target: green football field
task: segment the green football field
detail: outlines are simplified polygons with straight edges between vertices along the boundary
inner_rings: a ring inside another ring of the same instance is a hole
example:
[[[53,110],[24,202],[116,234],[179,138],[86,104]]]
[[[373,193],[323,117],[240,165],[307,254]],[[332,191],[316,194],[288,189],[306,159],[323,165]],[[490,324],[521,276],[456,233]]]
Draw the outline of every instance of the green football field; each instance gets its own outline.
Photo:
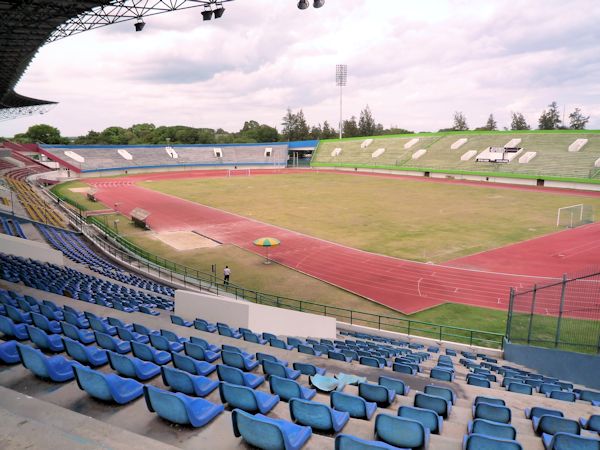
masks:
[[[529,239],[556,231],[556,214],[559,207],[585,202],[600,211],[600,198],[484,186],[463,185],[456,183],[440,183],[409,179],[312,172],[310,173],[267,176],[246,176],[143,182],[140,186],[158,191],[359,249],[401,258],[425,262],[429,261],[438,263]]]

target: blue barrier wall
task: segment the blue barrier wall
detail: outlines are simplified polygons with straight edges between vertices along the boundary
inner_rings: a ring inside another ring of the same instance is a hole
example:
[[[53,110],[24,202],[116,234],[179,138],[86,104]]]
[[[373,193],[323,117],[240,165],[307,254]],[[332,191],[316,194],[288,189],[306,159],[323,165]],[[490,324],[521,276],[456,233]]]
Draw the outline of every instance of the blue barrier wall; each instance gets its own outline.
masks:
[[[512,344],[505,341],[504,350],[504,359],[527,367],[536,370],[545,375],[559,378],[559,379],[583,385],[595,389],[600,389],[600,355],[595,355],[570,352],[559,350]]]

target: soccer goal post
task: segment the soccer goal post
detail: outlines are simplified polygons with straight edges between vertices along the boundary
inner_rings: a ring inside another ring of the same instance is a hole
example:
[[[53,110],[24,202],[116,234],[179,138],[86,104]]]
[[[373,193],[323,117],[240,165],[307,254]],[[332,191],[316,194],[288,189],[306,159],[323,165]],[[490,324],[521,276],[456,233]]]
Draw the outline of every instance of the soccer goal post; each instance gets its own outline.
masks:
[[[585,224],[594,222],[593,208],[592,205],[578,204],[558,208],[556,227],[562,227],[573,228]]]

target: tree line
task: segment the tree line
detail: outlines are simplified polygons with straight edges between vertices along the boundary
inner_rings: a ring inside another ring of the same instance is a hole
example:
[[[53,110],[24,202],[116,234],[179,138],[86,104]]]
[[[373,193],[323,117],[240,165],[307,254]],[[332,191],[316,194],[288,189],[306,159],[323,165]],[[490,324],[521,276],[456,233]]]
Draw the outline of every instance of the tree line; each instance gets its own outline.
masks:
[[[129,145],[156,144],[160,145],[181,144],[225,144],[296,141],[337,138],[340,132],[327,121],[310,126],[301,108],[297,113],[288,108],[281,121],[281,133],[277,128],[252,120],[246,121],[238,132],[229,132],[222,129],[198,128],[183,126],[159,126],[149,123],[135,124],[128,128],[112,126],[100,131],[91,130],[86,135],[70,138],[62,136],[60,130],[47,124],[32,125],[25,133],[16,134],[11,140],[21,143],[68,144],[91,145]],[[410,134],[414,132],[395,126],[386,128],[375,120],[368,104],[362,109],[358,118],[354,115],[342,122],[342,137],[352,137],[399,134]],[[583,114],[580,108],[576,108],[568,115],[569,125],[563,124],[557,102],[553,101],[541,114],[538,120],[538,130],[567,129],[584,130],[591,117]],[[470,131],[465,113],[458,111],[454,113],[452,126],[438,131]],[[511,121],[510,128],[504,126],[504,130],[528,130],[532,129],[521,112],[511,112]],[[499,129],[493,114],[490,114],[485,125],[473,129],[477,131],[492,131]]]

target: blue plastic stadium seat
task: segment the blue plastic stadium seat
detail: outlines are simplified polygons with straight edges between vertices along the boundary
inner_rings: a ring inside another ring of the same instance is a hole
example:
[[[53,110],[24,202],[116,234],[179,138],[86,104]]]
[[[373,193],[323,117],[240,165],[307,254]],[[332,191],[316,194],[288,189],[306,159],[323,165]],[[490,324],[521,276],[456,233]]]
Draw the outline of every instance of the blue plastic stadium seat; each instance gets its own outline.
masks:
[[[582,390],[578,393],[580,394],[580,399],[583,401],[592,402],[590,403],[596,402],[600,402],[600,392],[591,391],[587,390]]]
[[[143,344],[136,342],[131,342],[131,346],[132,350],[134,356],[145,361],[149,361],[159,365],[163,365],[170,362],[172,358],[171,353],[163,351],[158,350],[153,347],[149,345]]]
[[[108,316],[107,319],[108,324],[109,324],[118,328],[124,328],[128,330],[129,331],[134,331],[133,328],[133,324],[129,324],[124,322],[116,317]]]
[[[182,344],[189,341],[189,339],[185,337],[181,337],[172,331],[165,329],[160,329],[160,335],[164,337],[171,342],[181,343]]]
[[[414,406],[416,407],[429,409],[435,411],[439,415],[446,418],[450,415],[451,411],[452,403],[444,397],[417,392],[415,396],[414,401]]]
[[[534,431],[539,435],[544,434],[552,435],[561,432],[575,434],[579,435],[581,431],[581,427],[578,421],[552,415],[544,415],[531,418]]]
[[[381,369],[385,367],[385,365],[380,362],[377,358],[373,357],[365,356],[361,356],[359,359],[359,364],[371,367],[373,367]]]
[[[576,434],[561,432],[559,432],[553,435],[544,434],[542,437],[543,443],[546,450],[600,450],[600,440],[595,438],[587,437],[583,437]]]
[[[89,321],[82,315],[80,316],[73,312],[65,308],[63,312],[64,316],[64,321],[81,329],[86,329],[90,328]]]
[[[179,342],[173,342],[168,340],[165,336],[153,334],[149,335],[151,345],[157,349],[162,351],[173,352],[180,352],[183,348],[183,344]]]
[[[349,363],[353,360],[353,357],[345,355],[345,354],[339,351],[328,351],[327,354],[328,358],[331,359]]]
[[[198,361],[188,356],[176,353],[172,353],[173,365],[177,368],[185,371],[194,375],[206,376],[215,371],[217,367],[205,361]]]
[[[384,386],[379,385],[375,384],[365,383],[361,383],[358,385],[359,389],[359,396],[363,398],[368,401],[377,403],[378,406],[383,407],[387,407],[392,404],[395,398],[395,391]]]
[[[187,327],[191,327],[193,324],[192,322],[184,320],[182,317],[175,315],[170,315],[171,322],[176,325]]]
[[[531,419],[535,417],[539,417],[543,415],[553,415],[559,417],[564,417],[563,411],[542,407],[536,406],[531,408],[525,408],[524,411],[526,418]]]
[[[424,394],[435,395],[441,397],[454,404],[456,403],[456,396],[453,390],[449,388],[431,384],[424,387]]]
[[[61,336],[57,334],[48,334],[44,331],[36,327],[30,325],[26,325],[27,330],[31,341],[36,344],[38,348],[56,353],[64,351],[64,346],[62,342]]]
[[[60,321],[64,320],[64,316],[63,312],[59,309],[54,309],[48,305],[44,304],[40,304],[39,309],[40,307],[40,313],[42,314],[50,320],[55,321]]]
[[[295,362],[293,364],[293,369],[300,371],[303,374],[308,376],[321,375],[325,375],[326,371],[326,368],[321,368],[309,363]]]
[[[396,395],[401,395],[406,396],[410,391],[410,387],[403,381],[399,379],[384,376],[380,376],[378,380],[378,384],[386,387],[395,391]]]
[[[109,350],[119,353],[123,354],[131,352],[131,343],[128,341],[123,341],[108,334],[96,331],[94,331],[95,338],[98,345],[103,348]]]
[[[492,421],[502,423],[511,423],[511,411],[509,407],[503,406],[490,404],[481,402],[483,403],[478,403],[473,406],[473,418],[478,420],[478,418]]]
[[[197,360],[202,361],[206,361],[210,363],[215,361],[220,358],[220,354],[211,351],[204,348],[200,345],[189,342],[184,342],[184,350],[185,354]]]
[[[15,338],[21,340],[29,339],[29,335],[26,328],[26,325],[22,323],[15,323],[11,318],[1,315],[0,316],[0,332],[6,337]]]
[[[435,379],[439,379],[437,380],[452,382],[454,379],[454,372],[450,370],[448,370],[440,366],[439,366],[432,368],[430,372],[430,378]]]
[[[85,314],[90,324],[90,327],[94,330],[114,337],[117,333],[116,327],[108,324],[99,318],[93,315]]]
[[[273,375],[269,377],[270,392],[279,396],[282,401],[288,401],[293,398],[299,398],[309,400],[313,398],[316,394],[316,390],[305,387],[293,380]]]
[[[64,382],[74,379],[74,374],[72,368],[75,365],[79,365],[79,363],[67,359],[59,355],[49,357],[45,355],[39,350],[29,346],[17,343],[17,350],[21,361],[25,367],[31,371],[37,376],[42,378],[49,379],[55,382]]]
[[[360,419],[370,420],[377,408],[377,403],[373,402],[368,402],[362,397],[335,391],[330,394],[330,403],[331,407],[339,411],[343,411],[349,413],[350,417]]]
[[[80,328],[67,322],[62,321],[64,322],[60,322],[63,334],[68,337],[72,339],[80,342],[86,345],[95,342],[95,337],[92,331]]]
[[[144,385],[144,395],[147,407],[151,412],[155,412],[162,418],[168,421],[184,425],[190,425],[194,427],[202,427],[208,423],[221,413],[224,409],[223,405],[218,405],[202,398],[195,398],[179,393],[174,393],[162,390],[150,385]]]
[[[221,351],[225,351],[238,353],[242,355],[245,359],[252,360],[256,359],[255,358],[254,354],[250,353],[249,353],[245,351],[239,347],[231,345],[226,344],[222,344],[221,349]]]
[[[165,385],[171,387],[174,391],[183,393],[191,396],[204,397],[209,394],[219,386],[219,382],[203,376],[193,375],[185,371],[170,367],[163,366],[158,369],[162,372],[162,378]]]
[[[527,395],[532,395],[533,393],[533,387],[527,384],[523,383],[520,383],[512,382],[508,384],[507,389],[508,391]]]
[[[521,444],[514,440],[508,440],[496,438],[481,434],[472,434],[468,435],[465,435],[463,442],[463,450],[523,450]]]
[[[598,432],[600,435],[600,414],[589,415],[591,416],[587,419],[586,419],[582,417],[579,419],[580,424],[582,428],[587,430],[594,431]]]
[[[561,391],[552,391],[546,394],[547,398],[555,399],[563,401],[571,402],[575,402],[577,399],[577,394],[573,392]]]
[[[231,366],[223,365],[217,365],[217,374],[220,381],[224,381],[230,383],[249,387],[254,389],[259,386],[265,381],[265,377],[260,375],[245,372],[240,369]]]
[[[434,411],[429,409],[410,406],[401,406],[398,411],[398,416],[401,417],[411,419],[419,422],[433,434],[441,434],[443,426],[443,418]]]
[[[500,423],[482,419],[478,419],[469,422],[467,429],[469,434],[482,434],[496,439],[515,440],[517,434],[516,430],[512,425]]]
[[[268,341],[262,338],[258,335],[254,333],[245,331],[243,331],[242,334],[244,340],[248,342],[254,343],[262,345],[266,345]]]
[[[335,450],[397,450],[398,447],[387,444],[383,442],[375,441],[368,441],[351,435],[345,434],[339,434],[335,440]]]
[[[142,360],[138,358],[120,354],[111,351],[107,351],[109,361],[111,368],[121,375],[130,378],[136,378],[143,381],[153,378],[160,373],[160,367],[152,362]]]
[[[277,405],[280,399],[278,395],[273,395],[257,390],[252,389],[248,387],[235,384],[231,384],[226,382],[220,382],[219,387],[220,398],[223,404],[227,404],[233,409],[237,408],[252,413],[257,413],[266,414]]]
[[[300,376],[300,371],[288,368],[281,364],[277,362],[266,360],[262,360],[262,366],[263,370],[266,375],[273,375],[294,380]]]
[[[275,348],[278,348],[286,350],[292,350],[294,347],[285,343],[284,341],[275,337],[268,340],[269,341],[269,345]],[[263,333],[263,337],[264,337],[266,333]]]
[[[490,388],[491,387],[491,383],[489,380],[477,375],[468,374],[467,379],[467,384],[469,385],[486,388]]]
[[[494,405],[505,406],[505,401],[502,399],[494,397],[482,396],[476,396],[476,397],[473,403],[475,405],[479,403],[486,403]]]
[[[193,323],[194,327],[198,330],[205,332],[212,333],[216,332],[217,330],[216,326],[213,324],[211,324],[206,321],[202,319],[195,319]]]
[[[123,404],[129,403],[142,395],[143,384],[135,380],[121,377],[112,373],[107,374],[82,366],[74,366],[75,378],[80,389],[85,391],[91,396],[98,399]]]
[[[79,342],[71,339],[67,337],[63,337],[63,343],[67,354],[72,358],[80,363],[94,367],[100,366],[106,364],[108,360],[106,350],[104,350],[94,346],[86,346]]]
[[[413,375],[417,373],[416,369],[410,365],[402,363],[398,363],[394,362],[392,366],[392,370],[395,372],[408,374]]]
[[[117,334],[121,340],[126,341],[134,341],[146,344],[149,342],[149,336],[135,332],[123,327],[117,326]]]
[[[260,362],[245,358],[239,353],[234,352],[222,351],[221,353],[221,357],[224,364],[239,368],[240,369],[246,371],[251,371],[255,369],[259,364]]]
[[[386,443],[400,448],[417,449],[427,449],[430,435],[430,431],[419,422],[414,420],[401,417],[393,416],[386,414],[380,414],[376,417],[375,426],[375,434],[376,438]]]
[[[230,327],[223,324],[217,324],[217,330],[219,335],[236,339],[240,339],[243,335],[236,330]]]
[[[560,391],[561,389],[560,385],[559,385],[555,383],[542,383],[539,387],[539,389],[538,389],[540,393],[545,394],[549,393],[553,391]]]
[[[319,357],[322,355],[322,352],[318,350],[315,350],[311,345],[299,344],[297,347],[299,353],[301,353]]]
[[[211,344],[207,341],[206,340],[196,336],[190,336],[189,340],[192,344],[199,345],[205,350],[208,350],[214,353],[220,353],[220,347],[216,345],[212,344]]]
[[[148,336],[152,334],[160,334],[159,330],[154,330],[147,327],[141,324],[135,323],[136,322],[132,323],[133,329],[133,331],[137,332],[137,333],[146,335]]]
[[[17,349],[17,341],[8,341],[0,343],[0,361],[4,364],[15,364],[21,362]]]
[[[310,426],[313,430],[317,430],[325,432],[336,433],[340,431],[350,419],[349,413],[335,410],[325,404],[297,398],[289,400],[290,414],[293,421],[301,425]]]
[[[269,449],[297,450],[301,449],[311,436],[312,432],[310,427],[302,426],[280,419],[275,419],[259,414],[253,415],[241,410],[237,409],[232,412],[233,431],[236,437],[241,437],[250,445],[258,448]]]
[[[8,317],[12,319],[14,323],[18,323],[31,324],[32,322],[31,315],[27,312],[23,312],[18,308],[8,304],[4,304]]]
[[[256,360],[260,362],[264,360],[266,360],[274,362],[281,364],[286,367],[288,367],[288,361],[280,359],[279,359],[273,355],[266,353],[261,352],[257,352],[256,355]]]

